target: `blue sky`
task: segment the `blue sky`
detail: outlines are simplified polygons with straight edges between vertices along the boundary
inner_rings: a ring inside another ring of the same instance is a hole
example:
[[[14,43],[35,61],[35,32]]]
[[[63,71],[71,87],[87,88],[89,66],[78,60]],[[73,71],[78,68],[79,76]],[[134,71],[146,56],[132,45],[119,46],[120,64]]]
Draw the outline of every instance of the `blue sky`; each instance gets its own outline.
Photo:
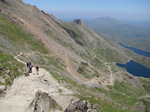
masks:
[[[43,10],[48,13],[52,14],[61,19],[69,18],[70,19],[74,19],[78,18],[83,19],[90,19],[95,18],[108,16],[113,17],[118,19],[137,20],[150,20],[150,0],[21,0],[28,4],[34,5],[38,7],[39,9]]]

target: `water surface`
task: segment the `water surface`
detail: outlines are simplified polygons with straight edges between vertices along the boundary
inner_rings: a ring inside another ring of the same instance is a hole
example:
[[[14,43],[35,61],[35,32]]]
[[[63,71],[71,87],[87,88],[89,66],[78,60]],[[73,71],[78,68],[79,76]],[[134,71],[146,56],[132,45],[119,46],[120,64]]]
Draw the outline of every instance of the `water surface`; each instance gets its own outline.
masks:
[[[142,65],[138,63],[133,60],[130,60],[130,61],[124,64],[116,63],[117,66],[125,68],[127,71],[128,72],[133,75],[136,76],[145,77],[146,78],[150,78],[150,69],[145,67],[145,66]]]
[[[132,47],[125,45],[121,43],[118,43],[119,45],[130,50],[131,50],[136,53],[140,55],[147,56],[145,57],[150,57],[150,52],[145,51]]]

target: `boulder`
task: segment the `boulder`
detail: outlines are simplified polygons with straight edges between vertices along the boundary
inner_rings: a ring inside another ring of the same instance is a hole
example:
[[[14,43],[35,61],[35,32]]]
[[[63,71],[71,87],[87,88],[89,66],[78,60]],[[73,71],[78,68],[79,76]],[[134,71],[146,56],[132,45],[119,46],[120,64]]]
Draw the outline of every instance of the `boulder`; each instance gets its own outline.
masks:
[[[75,102],[70,104],[66,110],[63,112],[73,112],[77,111],[84,112],[98,112],[96,110],[92,109],[91,110],[92,106],[91,103],[87,101],[81,99]]]
[[[28,107],[27,112],[29,111],[30,112],[48,112],[56,110],[62,110],[62,108],[58,105],[56,101],[51,98],[47,93],[43,92],[40,90],[39,89],[36,93],[34,100],[33,100],[29,106],[29,109]]]
[[[6,86],[5,85],[1,85],[0,88],[0,92],[3,92],[6,88]]]
[[[92,109],[88,109],[87,112],[98,112],[96,110]]]

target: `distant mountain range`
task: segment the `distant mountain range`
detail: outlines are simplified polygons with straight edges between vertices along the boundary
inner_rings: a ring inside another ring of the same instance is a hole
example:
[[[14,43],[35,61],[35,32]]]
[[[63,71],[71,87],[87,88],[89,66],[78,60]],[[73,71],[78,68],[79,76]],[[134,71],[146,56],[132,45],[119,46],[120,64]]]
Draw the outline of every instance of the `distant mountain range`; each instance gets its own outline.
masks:
[[[123,22],[129,24],[137,25],[145,27],[149,27],[150,29],[150,20],[139,20],[135,21],[125,20],[120,20]]]
[[[123,42],[125,44],[131,45],[135,47],[137,47],[144,50],[150,51],[150,45],[149,47],[150,37],[150,28],[148,27],[144,27],[144,24],[140,26],[141,25],[135,25],[136,21],[135,23],[130,21],[131,22],[123,21],[125,22],[109,17],[102,17],[100,18],[95,19],[88,21],[87,22],[87,23],[89,26],[90,27],[99,34],[103,34],[107,35],[108,38],[115,41],[119,42]],[[146,46],[141,46],[141,42],[145,45]]]

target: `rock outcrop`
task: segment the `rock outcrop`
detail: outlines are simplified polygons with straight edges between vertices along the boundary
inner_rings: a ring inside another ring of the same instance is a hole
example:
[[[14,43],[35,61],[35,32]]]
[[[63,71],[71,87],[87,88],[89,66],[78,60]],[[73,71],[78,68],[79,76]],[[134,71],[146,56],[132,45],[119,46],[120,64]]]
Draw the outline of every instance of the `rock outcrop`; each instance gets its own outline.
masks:
[[[93,105],[89,102],[81,99],[75,102],[70,104],[66,110],[63,112],[74,112],[78,111],[83,112],[98,112],[96,110],[92,109],[93,107]],[[95,105],[95,104],[94,103],[94,105]]]
[[[47,93],[43,92],[40,90],[39,89],[36,93],[34,100],[33,100],[29,106],[30,107],[25,110],[28,112],[28,111],[31,112],[48,112],[58,110],[62,110],[62,108],[58,105],[56,101],[51,98]]]
[[[72,22],[75,23],[79,25],[86,26],[87,28],[87,25],[80,19],[76,19]]]
[[[1,86],[0,87],[0,93],[4,91],[6,88],[6,87],[7,86],[3,85]]]

